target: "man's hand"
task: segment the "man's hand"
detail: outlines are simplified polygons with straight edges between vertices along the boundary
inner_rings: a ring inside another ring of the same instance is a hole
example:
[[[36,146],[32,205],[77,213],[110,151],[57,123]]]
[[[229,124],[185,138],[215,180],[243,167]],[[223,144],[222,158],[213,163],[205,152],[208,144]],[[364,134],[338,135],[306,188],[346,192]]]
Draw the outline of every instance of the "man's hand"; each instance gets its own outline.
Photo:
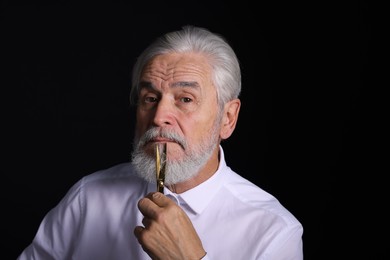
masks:
[[[142,223],[145,227],[139,226],[135,227],[134,233],[145,252],[153,259],[200,259],[206,254],[200,239],[193,226],[192,223],[184,211],[169,198],[159,192],[154,192],[149,194],[138,202],[138,208],[144,216]]]

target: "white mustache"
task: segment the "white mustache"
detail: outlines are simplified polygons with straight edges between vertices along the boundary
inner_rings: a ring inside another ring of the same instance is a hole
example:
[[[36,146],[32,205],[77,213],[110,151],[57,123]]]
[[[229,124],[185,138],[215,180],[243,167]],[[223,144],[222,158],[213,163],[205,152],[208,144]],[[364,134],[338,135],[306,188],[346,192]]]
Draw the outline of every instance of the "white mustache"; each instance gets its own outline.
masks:
[[[141,147],[154,140],[157,138],[164,138],[177,143],[185,150],[187,146],[187,143],[185,139],[176,133],[169,130],[163,129],[164,128],[153,127],[145,132],[139,141],[139,147]]]

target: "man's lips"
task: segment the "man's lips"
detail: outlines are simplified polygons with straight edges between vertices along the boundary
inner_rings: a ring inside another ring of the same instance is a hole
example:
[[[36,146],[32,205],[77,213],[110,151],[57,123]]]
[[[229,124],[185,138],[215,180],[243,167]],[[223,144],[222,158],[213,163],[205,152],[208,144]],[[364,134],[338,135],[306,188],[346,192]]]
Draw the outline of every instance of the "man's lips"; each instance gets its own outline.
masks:
[[[167,138],[161,137],[158,137],[154,138],[150,140],[146,143],[146,145],[148,144],[165,143],[177,144],[178,145],[184,150],[184,149],[183,145],[179,142],[175,140]]]
[[[164,138],[154,138],[150,141],[153,142],[157,143],[164,142],[175,142],[175,141],[170,139]]]

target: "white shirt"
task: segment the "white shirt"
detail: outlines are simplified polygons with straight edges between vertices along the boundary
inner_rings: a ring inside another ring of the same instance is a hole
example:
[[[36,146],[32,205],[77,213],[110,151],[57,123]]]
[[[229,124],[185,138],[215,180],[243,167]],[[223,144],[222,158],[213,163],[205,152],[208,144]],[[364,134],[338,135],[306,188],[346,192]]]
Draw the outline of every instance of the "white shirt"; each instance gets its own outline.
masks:
[[[72,187],[58,205],[45,216],[32,243],[21,254],[17,260],[35,259],[76,260],[96,260],[151,259],[142,249],[133,233],[134,227],[142,224],[142,216],[137,207],[138,201],[148,193],[156,190],[156,185],[148,183],[136,176],[130,163],[125,163],[85,176]],[[226,164],[222,147],[220,147],[220,164],[216,173],[206,181],[192,189],[180,194],[175,194],[165,188],[164,193],[182,207],[191,220],[208,254],[202,259],[266,260],[299,260],[303,260],[302,243],[303,228],[299,221],[271,195],[231,170]]]

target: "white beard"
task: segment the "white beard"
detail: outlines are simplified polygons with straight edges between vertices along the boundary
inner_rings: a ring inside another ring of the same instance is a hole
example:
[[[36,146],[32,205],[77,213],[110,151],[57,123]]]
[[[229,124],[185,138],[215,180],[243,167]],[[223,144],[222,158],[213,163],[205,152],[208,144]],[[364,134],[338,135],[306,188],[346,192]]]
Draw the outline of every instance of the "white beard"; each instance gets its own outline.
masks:
[[[171,185],[183,182],[189,180],[197,175],[201,169],[207,162],[211,156],[213,151],[219,143],[218,127],[217,120],[213,127],[210,135],[202,139],[200,144],[191,149],[183,138],[175,133],[156,127],[149,129],[138,141],[135,137],[132,157],[131,155],[132,162],[136,170],[138,176],[151,183],[156,183],[156,163],[155,158],[145,153],[142,148],[149,140],[159,136],[173,140],[179,144],[183,149],[185,153],[184,157],[182,159],[174,161],[168,159],[166,163],[165,176],[165,185]]]

